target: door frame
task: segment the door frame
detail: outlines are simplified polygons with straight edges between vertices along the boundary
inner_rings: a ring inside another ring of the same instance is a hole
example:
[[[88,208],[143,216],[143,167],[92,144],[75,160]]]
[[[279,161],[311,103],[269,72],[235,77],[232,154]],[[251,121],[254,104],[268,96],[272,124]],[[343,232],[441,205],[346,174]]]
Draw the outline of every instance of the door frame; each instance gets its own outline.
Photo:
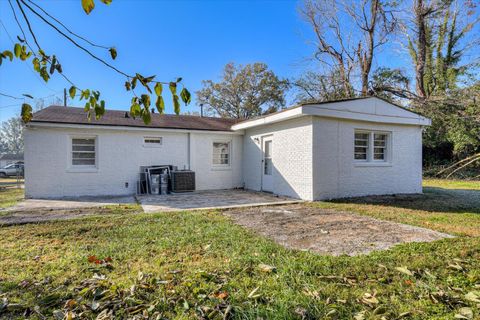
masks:
[[[261,136],[261,144],[260,148],[261,154],[261,166],[260,170],[261,184],[261,191],[266,192],[273,193],[273,173],[274,169],[273,164],[273,134],[269,134],[267,135]],[[271,149],[272,169],[272,173],[271,177],[272,181],[271,190],[268,190],[264,189],[264,180],[265,160],[265,154],[264,149],[265,141],[271,141]]]

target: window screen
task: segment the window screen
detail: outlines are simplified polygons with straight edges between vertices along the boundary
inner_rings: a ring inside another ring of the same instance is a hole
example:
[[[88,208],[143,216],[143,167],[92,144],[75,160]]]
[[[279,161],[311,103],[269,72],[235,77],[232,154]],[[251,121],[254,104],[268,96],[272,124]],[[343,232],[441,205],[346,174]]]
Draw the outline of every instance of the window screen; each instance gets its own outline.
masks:
[[[72,138],[72,166],[96,166],[96,149],[95,138]]]
[[[366,160],[368,159],[369,139],[369,133],[361,132],[355,132],[354,160]]]
[[[230,143],[228,142],[213,142],[213,164],[216,165],[229,165],[230,163]]]

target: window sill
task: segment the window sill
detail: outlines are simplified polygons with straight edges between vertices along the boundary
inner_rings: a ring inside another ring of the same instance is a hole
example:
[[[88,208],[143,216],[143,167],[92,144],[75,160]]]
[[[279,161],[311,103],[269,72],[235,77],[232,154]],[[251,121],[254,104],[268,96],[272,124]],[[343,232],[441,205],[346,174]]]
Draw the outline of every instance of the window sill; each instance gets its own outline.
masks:
[[[230,171],[232,170],[231,166],[213,166],[211,169],[211,171]]]
[[[100,170],[96,167],[77,168],[71,167],[66,170],[67,173],[96,173]]]
[[[147,145],[143,144],[142,146],[145,148],[162,148],[162,145]]]
[[[354,162],[354,166],[357,167],[391,167],[393,163],[389,162],[381,162],[367,161],[365,162]]]

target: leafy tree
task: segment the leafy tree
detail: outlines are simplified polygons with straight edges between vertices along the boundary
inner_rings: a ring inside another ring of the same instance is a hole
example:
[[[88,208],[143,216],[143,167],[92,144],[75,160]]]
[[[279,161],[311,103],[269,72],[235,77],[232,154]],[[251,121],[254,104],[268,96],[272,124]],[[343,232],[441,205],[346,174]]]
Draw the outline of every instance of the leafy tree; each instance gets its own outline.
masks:
[[[461,6],[456,2],[450,0],[436,1],[414,0],[413,5],[413,20],[406,19],[405,25],[407,44],[415,69],[415,81],[417,98],[422,102],[432,96],[444,96],[449,90],[456,89],[461,77],[468,74],[468,70],[476,66],[478,53],[472,52],[479,44],[479,39],[474,27],[480,20],[476,14],[476,5],[472,2],[467,1]],[[468,55],[473,55],[465,59],[464,58]]]
[[[97,44],[74,32],[58,19],[53,16],[33,0],[8,0],[12,14],[21,32],[17,37],[18,42],[13,42],[13,50],[0,50],[0,65],[5,61],[12,61],[16,59],[31,62],[35,71],[39,73],[40,77],[46,82],[55,74],[62,76],[70,85],[69,92],[70,97],[74,98],[78,93],[81,100],[85,100],[85,110],[90,118],[93,114],[98,120],[105,112],[106,102],[101,99],[100,91],[89,88],[79,88],[64,72],[60,57],[54,53],[48,53],[42,46],[30,22],[31,17],[34,16],[59,34],[72,45],[111,70],[125,77],[124,87],[127,91],[131,91],[132,95],[130,112],[133,117],[141,117],[145,123],[150,123],[151,117],[153,96],[155,106],[159,113],[164,113],[165,105],[163,94],[163,86],[167,85],[172,96],[175,113],[180,114],[180,98],[187,106],[191,100],[191,96],[188,90],[183,86],[181,77],[169,82],[157,81],[155,75],[147,76],[136,73],[128,73],[115,67],[112,63],[99,57],[93,50],[107,50],[112,60],[116,59],[118,53],[114,47],[108,47]],[[32,108],[30,104],[23,103],[21,113],[23,121],[28,122],[32,117]],[[95,7],[95,0],[81,0],[81,4],[87,16]],[[108,6],[113,0],[99,0]],[[28,94],[24,94],[25,97],[34,98]]]
[[[285,105],[284,93],[288,86],[288,82],[279,78],[263,63],[257,63],[237,66],[233,63],[230,63],[225,66],[222,80],[216,83],[211,80],[202,81],[203,85],[202,89],[196,92],[198,102],[207,107],[207,112],[212,112],[222,117],[243,119],[261,115],[265,110],[271,112]]]
[[[6,121],[1,124],[0,129],[0,140],[4,146],[3,147],[3,152],[10,153],[18,154],[23,153],[23,145],[24,147],[23,138],[23,131],[24,127],[21,118],[17,116],[18,117],[13,117]]]

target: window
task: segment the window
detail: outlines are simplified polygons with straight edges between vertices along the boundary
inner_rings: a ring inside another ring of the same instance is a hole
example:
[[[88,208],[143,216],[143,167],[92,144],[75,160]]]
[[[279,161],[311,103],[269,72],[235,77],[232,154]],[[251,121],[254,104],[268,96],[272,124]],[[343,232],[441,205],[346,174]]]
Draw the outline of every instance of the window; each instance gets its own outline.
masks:
[[[162,137],[144,137],[144,146],[150,146],[154,147],[157,146],[161,146],[163,141],[162,142]]]
[[[357,160],[364,160],[364,161],[368,160],[369,141],[370,135],[369,133],[363,132],[355,132],[355,142],[354,159]]]
[[[213,142],[213,156],[212,161],[213,165],[222,166],[229,166],[230,164],[230,142]]]
[[[388,161],[389,143],[390,133],[372,131],[356,130],[354,140],[354,160],[361,162],[384,162]]]
[[[96,165],[96,138],[72,138],[72,166],[87,166],[92,167]]]
[[[264,143],[264,175],[272,175],[272,169],[273,165],[272,160],[272,140],[266,140]]]
[[[386,160],[387,140],[387,134],[381,133],[374,133],[374,150],[373,159],[376,160],[380,160],[384,161]]]

